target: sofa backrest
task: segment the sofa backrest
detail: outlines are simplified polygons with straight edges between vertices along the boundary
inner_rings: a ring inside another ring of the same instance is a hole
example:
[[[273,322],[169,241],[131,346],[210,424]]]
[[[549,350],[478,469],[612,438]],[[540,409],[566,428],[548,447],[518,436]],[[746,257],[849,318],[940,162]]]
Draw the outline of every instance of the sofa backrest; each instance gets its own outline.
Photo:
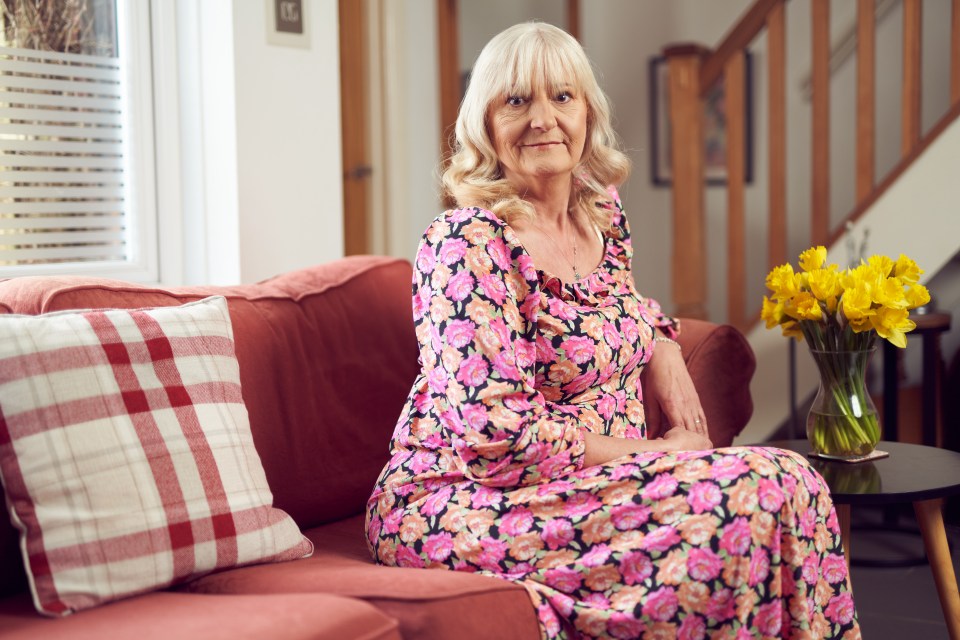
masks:
[[[407,261],[360,255],[281,275],[258,284],[223,287],[210,286],[161,288],[103,279],[71,277],[26,277],[0,282],[0,313],[36,314],[70,309],[155,307],[176,305],[214,295],[227,296],[233,328],[244,400],[249,412],[253,436],[278,508],[289,512],[303,529],[360,513],[386,460],[391,433],[418,370],[418,354],[411,309],[411,268]],[[0,574],[6,578],[21,570],[16,534],[8,521],[0,523]]]

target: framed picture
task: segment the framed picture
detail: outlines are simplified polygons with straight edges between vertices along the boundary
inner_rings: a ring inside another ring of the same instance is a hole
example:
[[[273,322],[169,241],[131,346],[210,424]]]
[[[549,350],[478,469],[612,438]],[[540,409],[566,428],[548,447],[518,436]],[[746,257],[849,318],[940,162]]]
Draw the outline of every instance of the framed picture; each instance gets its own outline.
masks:
[[[672,182],[672,165],[668,94],[667,62],[664,56],[650,58],[649,66],[651,180],[654,186],[670,186]],[[722,80],[710,91],[705,100],[704,127],[704,169],[707,185],[724,185],[727,181],[726,154],[726,115],[724,111],[724,86]],[[750,184],[753,180],[752,85],[752,56],[748,51],[745,60],[745,181]]]
[[[305,14],[304,0],[265,0],[267,15],[267,44],[282,46],[303,48],[310,49],[310,35]]]

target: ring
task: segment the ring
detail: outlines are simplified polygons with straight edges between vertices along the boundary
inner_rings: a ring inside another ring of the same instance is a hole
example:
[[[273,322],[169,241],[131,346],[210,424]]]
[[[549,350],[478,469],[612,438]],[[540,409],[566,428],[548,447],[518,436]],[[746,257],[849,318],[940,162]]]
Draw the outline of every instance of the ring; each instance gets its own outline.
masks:
[[[700,419],[696,419],[695,422],[695,424],[701,424],[701,420]]]

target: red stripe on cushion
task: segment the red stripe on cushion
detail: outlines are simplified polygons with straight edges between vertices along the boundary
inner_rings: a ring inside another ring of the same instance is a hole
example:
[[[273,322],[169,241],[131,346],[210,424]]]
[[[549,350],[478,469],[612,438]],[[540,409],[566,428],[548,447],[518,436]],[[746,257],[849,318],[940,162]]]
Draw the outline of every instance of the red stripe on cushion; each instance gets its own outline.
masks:
[[[47,552],[48,562],[55,572],[60,572],[103,564],[134,560],[155,555],[167,555],[167,550],[158,547],[158,540],[165,541],[170,531],[169,526],[73,545],[52,549]],[[288,516],[284,512],[267,506],[260,506],[235,512],[236,531],[232,536],[235,543],[238,536],[250,533],[265,532],[271,527],[282,523]],[[193,544],[197,545],[217,540],[217,518],[224,518],[225,514],[211,518],[198,518],[180,526],[189,527],[193,534]],[[271,558],[278,559],[295,559],[303,556],[302,548],[298,545]],[[219,557],[215,566],[200,568],[204,570],[210,570],[237,565],[237,560],[227,564],[219,562]],[[267,534],[257,536],[264,550],[272,545]],[[259,562],[263,557],[262,552],[248,554]]]
[[[30,376],[45,375],[108,363],[102,345],[87,345],[85,346],[70,346],[0,359],[0,385]],[[233,342],[229,338],[221,336],[204,336],[204,353],[214,356],[234,357],[235,351]],[[195,354],[195,337],[173,337],[168,340],[174,356]],[[150,362],[150,349],[144,349],[141,354],[127,352],[127,356],[132,364],[139,364]]]
[[[120,393],[80,399],[38,408],[10,415],[7,419],[10,437],[14,440],[84,422],[126,415],[126,408]],[[243,401],[240,386],[234,383],[209,382],[185,387],[184,392],[193,405],[220,403],[231,403],[241,405]],[[143,389],[148,404],[152,407],[163,407],[170,400],[168,390],[157,387],[157,389]]]
[[[217,542],[218,566],[236,563],[238,554],[230,506],[213,453],[203,431],[192,403],[178,406],[172,396],[168,404],[176,407],[174,412],[193,454],[208,503],[208,508],[213,518]],[[168,393],[177,396],[183,388],[182,376],[172,360],[173,351],[159,322],[152,316],[142,311],[132,311],[131,316],[144,337],[151,354],[155,357],[154,367],[157,377]],[[204,352],[204,339],[199,337],[191,354]]]
[[[196,562],[193,546],[173,547],[173,538],[180,533],[175,527],[189,520],[182,490],[170,455],[154,417],[150,412],[140,412],[130,416],[134,429],[143,448],[163,504],[168,526],[173,559],[173,579],[189,576],[194,570]],[[91,312],[84,315],[99,338],[110,361],[113,365],[114,376],[122,395],[126,396],[129,392],[141,391],[139,381],[126,355],[126,349],[116,328],[104,312]]]

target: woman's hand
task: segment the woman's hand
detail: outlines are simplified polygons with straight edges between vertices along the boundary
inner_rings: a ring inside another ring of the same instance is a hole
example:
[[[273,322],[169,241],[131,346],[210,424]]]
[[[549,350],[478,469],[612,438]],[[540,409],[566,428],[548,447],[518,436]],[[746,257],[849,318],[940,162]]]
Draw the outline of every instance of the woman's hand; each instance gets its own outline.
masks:
[[[672,451],[693,451],[708,450],[714,448],[712,442],[707,435],[677,427],[669,430],[661,437],[666,446],[665,449]]]
[[[681,354],[679,347],[665,342],[659,342],[656,347],[653,356],[647,366],[646,386],[653,391],[656,396],[667,423],[672,427],[685,429],[704,436],[708,434],[707,421],[698,396]]]

